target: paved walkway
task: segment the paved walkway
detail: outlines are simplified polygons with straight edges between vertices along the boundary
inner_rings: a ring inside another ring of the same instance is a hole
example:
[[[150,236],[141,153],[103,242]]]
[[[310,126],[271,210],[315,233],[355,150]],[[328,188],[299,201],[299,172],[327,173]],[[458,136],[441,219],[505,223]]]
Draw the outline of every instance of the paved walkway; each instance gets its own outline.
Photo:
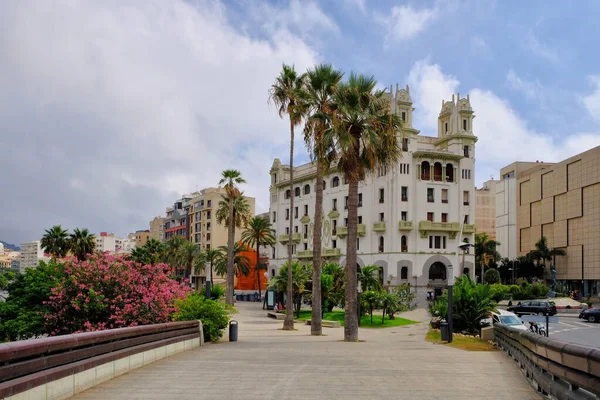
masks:
[[[423,341],[428,327],[426,323],[404,327],[380,329],[360,329],[361,343],[343,343],[343,328],[324,328],[326,336],[310,337],[310,326],[297,325],[298,331],[286,332],[279,330],[283,322],[267,319],[259,303],[238,303],[239,341],[211,344],[164,359],[100,385],[76,396],[75,399],[229,399],[233,400],[344,399],[539,399],[511,359],[502,352],[468,352]],[[426,322],[427,316],[425,310],[415,310],[404,316]]]

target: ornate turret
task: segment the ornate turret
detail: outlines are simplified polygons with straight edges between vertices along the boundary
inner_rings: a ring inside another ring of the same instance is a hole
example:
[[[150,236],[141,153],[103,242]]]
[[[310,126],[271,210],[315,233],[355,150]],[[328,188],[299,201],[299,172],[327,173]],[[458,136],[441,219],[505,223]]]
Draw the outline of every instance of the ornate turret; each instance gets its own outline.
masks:
[[[442,138],[449,135],[460,134],[472,134],[472,121],[474,117],[472,107],[471,107],[469,95],[465,98],[460,99],[460,94],[454,95],[453,93],[451,101],[442,101],[442,107],[438,119],[438,137]]]

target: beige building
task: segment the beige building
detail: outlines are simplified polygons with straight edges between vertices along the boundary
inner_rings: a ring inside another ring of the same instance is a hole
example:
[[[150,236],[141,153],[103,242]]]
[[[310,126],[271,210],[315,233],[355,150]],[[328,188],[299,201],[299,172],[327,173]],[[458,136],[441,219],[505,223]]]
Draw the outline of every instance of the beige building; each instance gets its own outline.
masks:
[[[135,236],[136,247],[143,247],[150,238],[150,234],[151,235],[149,230],[142,230],[140,231],[136,231]]]
[[[477,233],[486,233],[490,239],[495,240],[496,238],[496,185],[499,181],[493,179],[484,182],[482,188],[475,189],[475,225]]]
[[[164,239],[164,230],[165,220],[163,217],[157,216],[149,223],[150,228],[149,233],[149,237],[156,240],[161,241]]]
[[[560,248],[566,251],[566,256],[556,257],[556,279],[563,282],[570,289],[580,289],[584,295],[597,294],[600,289],[600,145],[590,150],[553,165],[538,165],[519,174],[517,178],[517,234],[518,256],[525,255],[535,248],[535,243],[543,236],[547,237],[549,248]]]
[[[50,257],[46,257],[41,246],[40,241],[35,241],[21,244],[20,249],[21,247],[19,259],[20,265],[19,265],[21,273],[25,273],[26,269],[31,268],[37,267],[39,261],[42,260],[46,261]]]

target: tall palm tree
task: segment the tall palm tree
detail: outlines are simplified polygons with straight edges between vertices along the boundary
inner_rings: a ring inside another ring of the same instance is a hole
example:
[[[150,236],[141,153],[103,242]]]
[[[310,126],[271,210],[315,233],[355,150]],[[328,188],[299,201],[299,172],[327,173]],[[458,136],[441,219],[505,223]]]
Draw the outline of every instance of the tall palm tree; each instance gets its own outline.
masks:
[[[254,247],[256,251],[256,276],[258,287],[259,298],[261,298],[260,275],[259,271],[260,259],[260,246],[275,246],[276,241],[271,228],[271,224],[268,218],[256,216],[248,223],[247,229],[243,232],[241,237],[242,243],[250,247]]]
[[[344,340],[354,342],[358,340],[357,287],[356,258],[358,211],[358,184],[370,173],[380,166],[392,166],[396,164],[401,155],[396,136],[402,128],[402,120],[396,115],[391,113],[389,99],[383,91],[375,90],[377,82],[373,77],[351,73],[348,81],[339,85],[334,97],[337,108],[333,114],[332,124],[335,130],[338,158],[338,170],[342,172],[349,185],[348,194],[348,226],[346,262],[345,310]]]
[[[487,256],[491,256],[496,260],[500,259],[500,255],[496,249],[500,243],[494,240],[490,239],[487,233],[480,233],[475,236],[475,248],[476,264],[480,265],[481,269],[481,283],[483,283],[484,276],[484,270],[485,260]]]
[[[289,119],[290,129],[290,161],[289,165],[290,169],[290,213],[294,208],[294,182],[293,178],[294,174],[294,128],[301,123],[304,108],[301,100],[303,88],[303,75],[299,74],[295,71],[294,66],[283,64],[282,70],[269,91],[269,102],[274,104],[277,108],[278,114],[282,118],[287,114]],[[292,308],[293,304],[292,261],[292,241],[290,240],[287,245],[288,257],[288,279],[287,290],[286,313],[285,319],[283,325],[283,330],[293,330],[294,326],[294,322]],[[290,235],[293,231],[293,219],[289,218],[289,227]]]
[[[234,302],[233,296],[234,288],[234,256],[235,234],[235,216],[234,201],[242,194],[237,186],[246,182],[242,177],[242,176],[240,171],[233,169],[223,170],[221,180],[219,181],[219,185],[223,185],[227,194],[228,208],[228,213],[229,217],[227,222],[228,228],[227,264],[227,284],[226,303],[232,305]]]
[[[322,335],[321,270],[322,264],[321,241],[323,202],[323,176],[327,173],[333,159],[333,150],[332,135],[327,135],[331,130],[331,116],[335,107],[333,98],[336,88],[343,76],[342,70],[335,70],[331,64],[321,64],[307,71],[305,79],[305,120],[304,139],[312,159],[316,166],[315,204],[313,228],[313,274],[311,335]]]
[[[152,265],[159,263],[164,257],[166,251],[165,244],[155,239],[149,239],[143,247],[145,249],[148,258],[147,262]]]
[[[250,207],[247,198],[240,192],[239,196],[234,199],[233,204],[234,227],[239,228],[245,227],[251,217]],[[227,226],[229,225],[229,197],[225,194],[219,201],[216,212],[216,218],[218,223]]]
[[[557,248],[551,249],[549,248],[547,238],[543,235],[540,240],[534,245],[536,249],[529,252],[528,255],[531,260],[536,261],[538,265],[542,265],[544,268],[544,272],[546,272],[546,261],[552,261],[555,265],[555,256],[565,256],[566,252],[562,249]]]
[[[219,260],[221,256],[221,252],[217,249],[206,249],[203,254],[204,254],[204,260],[205,262],[210,264],[210,280],[213,285],[214,283],[213,276],[213,272],[215,263]]]
[[[96,238],[95,235],[89,233],[88,229],[81,229],[76,228],[70,235],[68,240],[70,248],[75,256],[78,260],[82,261],[86,260],[87,256],[93,253],[95,248],[95,242]]]
[[[177,264],[185,266],[184,278],[189,278],[192,272],[192,268],[197,267],[203,267],[199,261],[202,256],[202,252],[197,244],[187,241],[179,248],[177,256],[179,263]]]
[[[60,225],[56,225],[51,228],[46,230],[41,240],[41,246],[44,251],[49,254],[54,258],[62,258],[66,256],[69,250],[68,231],[63,229]]]
[[[250,271],[249,272],[250,261],[248,257],[241,253],[248,251],[246,247],[236,242],[234,245],[233,257],[234,271],[234,275],[239,276],[241,275],[248,276]],[[228,271],[228,246],[219,246],[219,251],[220,255],[215,263],[215,272],[220,275],[225,275]]]
[[[163,261],[170,265],[176,269],[181,266],[179,257],[181,248],[188,242],[185,238],[178,236],[174,236],[165,242],[165,250],[163,256]]]

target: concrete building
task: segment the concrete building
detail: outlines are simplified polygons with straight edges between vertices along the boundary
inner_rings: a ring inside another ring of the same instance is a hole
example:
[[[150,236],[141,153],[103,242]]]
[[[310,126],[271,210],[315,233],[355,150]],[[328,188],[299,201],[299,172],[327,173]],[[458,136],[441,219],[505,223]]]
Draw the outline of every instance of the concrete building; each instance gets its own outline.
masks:
[[[518,255],[523,256],[535,249],[535,243],[543,236],[547,237],[549,248],[560,248],[566,251],[566,256],[556,257],[556,279],[564,284],[569,289],[579,289],[585,296],[600,293],[600,146],[553,165],[540,164],[517,175],[517,235]]]
[[[96,236],[96,245],[95,250],[104,253],[104,252],[115,253],[116,251],[116,236],[112,233],[102,232]]]
[[[115,253],[120,254],[129,254],[136,246],[136,234],[131,233],[126,237],[122,238],[116,237],[115,240]]]
[[[20,259],[18,258],[11,260],[11,270],[14,272],[20,272]]]
[[[491,179],[483,183],[482,187],[478,189],[475,189],[475,224],[477,233],[486,233],[490,239],[495,240],[496,236],[496,185],[499,181]]]
[[[453,96],[451,101],[443,101],[438,120],[438,137],[423,137],[412,125],[413,105],[408,87],[400,90],[396,86],[396,92],[390,95],[391,109],[405,121],[403,131],[398,133],[398,140],[402,147],[402,158],[396,167],[389,169],[381,168],[359,185],[359,221],[357,245],[358,250],[357,269],[366,265],[379,265],[381,279],[396,284],[408,283],[441,287],[447,284],[448,267],[452,264],[454,277],[465,273],[474,278],[474,254],[466,254],[464,260],[458,247],[463,241],[474,242],[475,225],[474,170],[475,144],[477,139],[473,134],[473,113],[469,97]],[[278,241],[270,261],[271,275],[287,261],[287,242],[292,239],[294,258],[307,263],[312,263],[312,236],[315,195],[315,168],[313,164],[300,165],[294,169],[295,188],[289,192],[289,167],[276,158],[271,168],[270,205],[270,217],[277,234]],[[346,203],[348,188],[340,174],[334,171],[321,182],[325,187],[323,204],[324,214],[322,237],[324,259],[345,264],[347,217]],[[295,199],[294,209],[289,209],[289,199],[293,195]],[[289,218],[294,220],[293,232],[289,231]]]
[[[13,260],[13,259],[10,258],[3,254],[0,254],[0,271],[8,270],[11,268],[11,264]]]
[[[144,246],[149,239],[150,237],[150,231],[148,230],[141,230],[139,231],[135,231],[137,232],[133,235],[135,239],[135,246],[140,247]]]
[[[188,194],[183,196],[175,202],[173,206],[168,207],[166,210],[166,215],[164,225],[164,235],[163,239],[167,240],[174,236],[180,236],[189,240],[188,215],[192,199],[195,194]]]
[[[150,228],[149,233],[150,231],[150,238],[160,241],[164,240],[164,234],[165,220],[163,217],[157,216],[149,223]]]
[[[538,165],[549,166],[553,165],[552,163],[526,162],[514,162],[500,170],[500,181],[496,182],[495,186],[496,190],[496,228],[495,240],[499,242],[497,249],[502,258],[516,259],[517,254],[517,176],[522,172]]]
[[[43,250],[42,250],[40,241],[34,241],[30,242],[21,244],[21,248],[20,252],[19,263],[20,272],[25,273],[26,269],[31,268],[35,268],[40,260],[47,260],[50,258],[45,256]]]

